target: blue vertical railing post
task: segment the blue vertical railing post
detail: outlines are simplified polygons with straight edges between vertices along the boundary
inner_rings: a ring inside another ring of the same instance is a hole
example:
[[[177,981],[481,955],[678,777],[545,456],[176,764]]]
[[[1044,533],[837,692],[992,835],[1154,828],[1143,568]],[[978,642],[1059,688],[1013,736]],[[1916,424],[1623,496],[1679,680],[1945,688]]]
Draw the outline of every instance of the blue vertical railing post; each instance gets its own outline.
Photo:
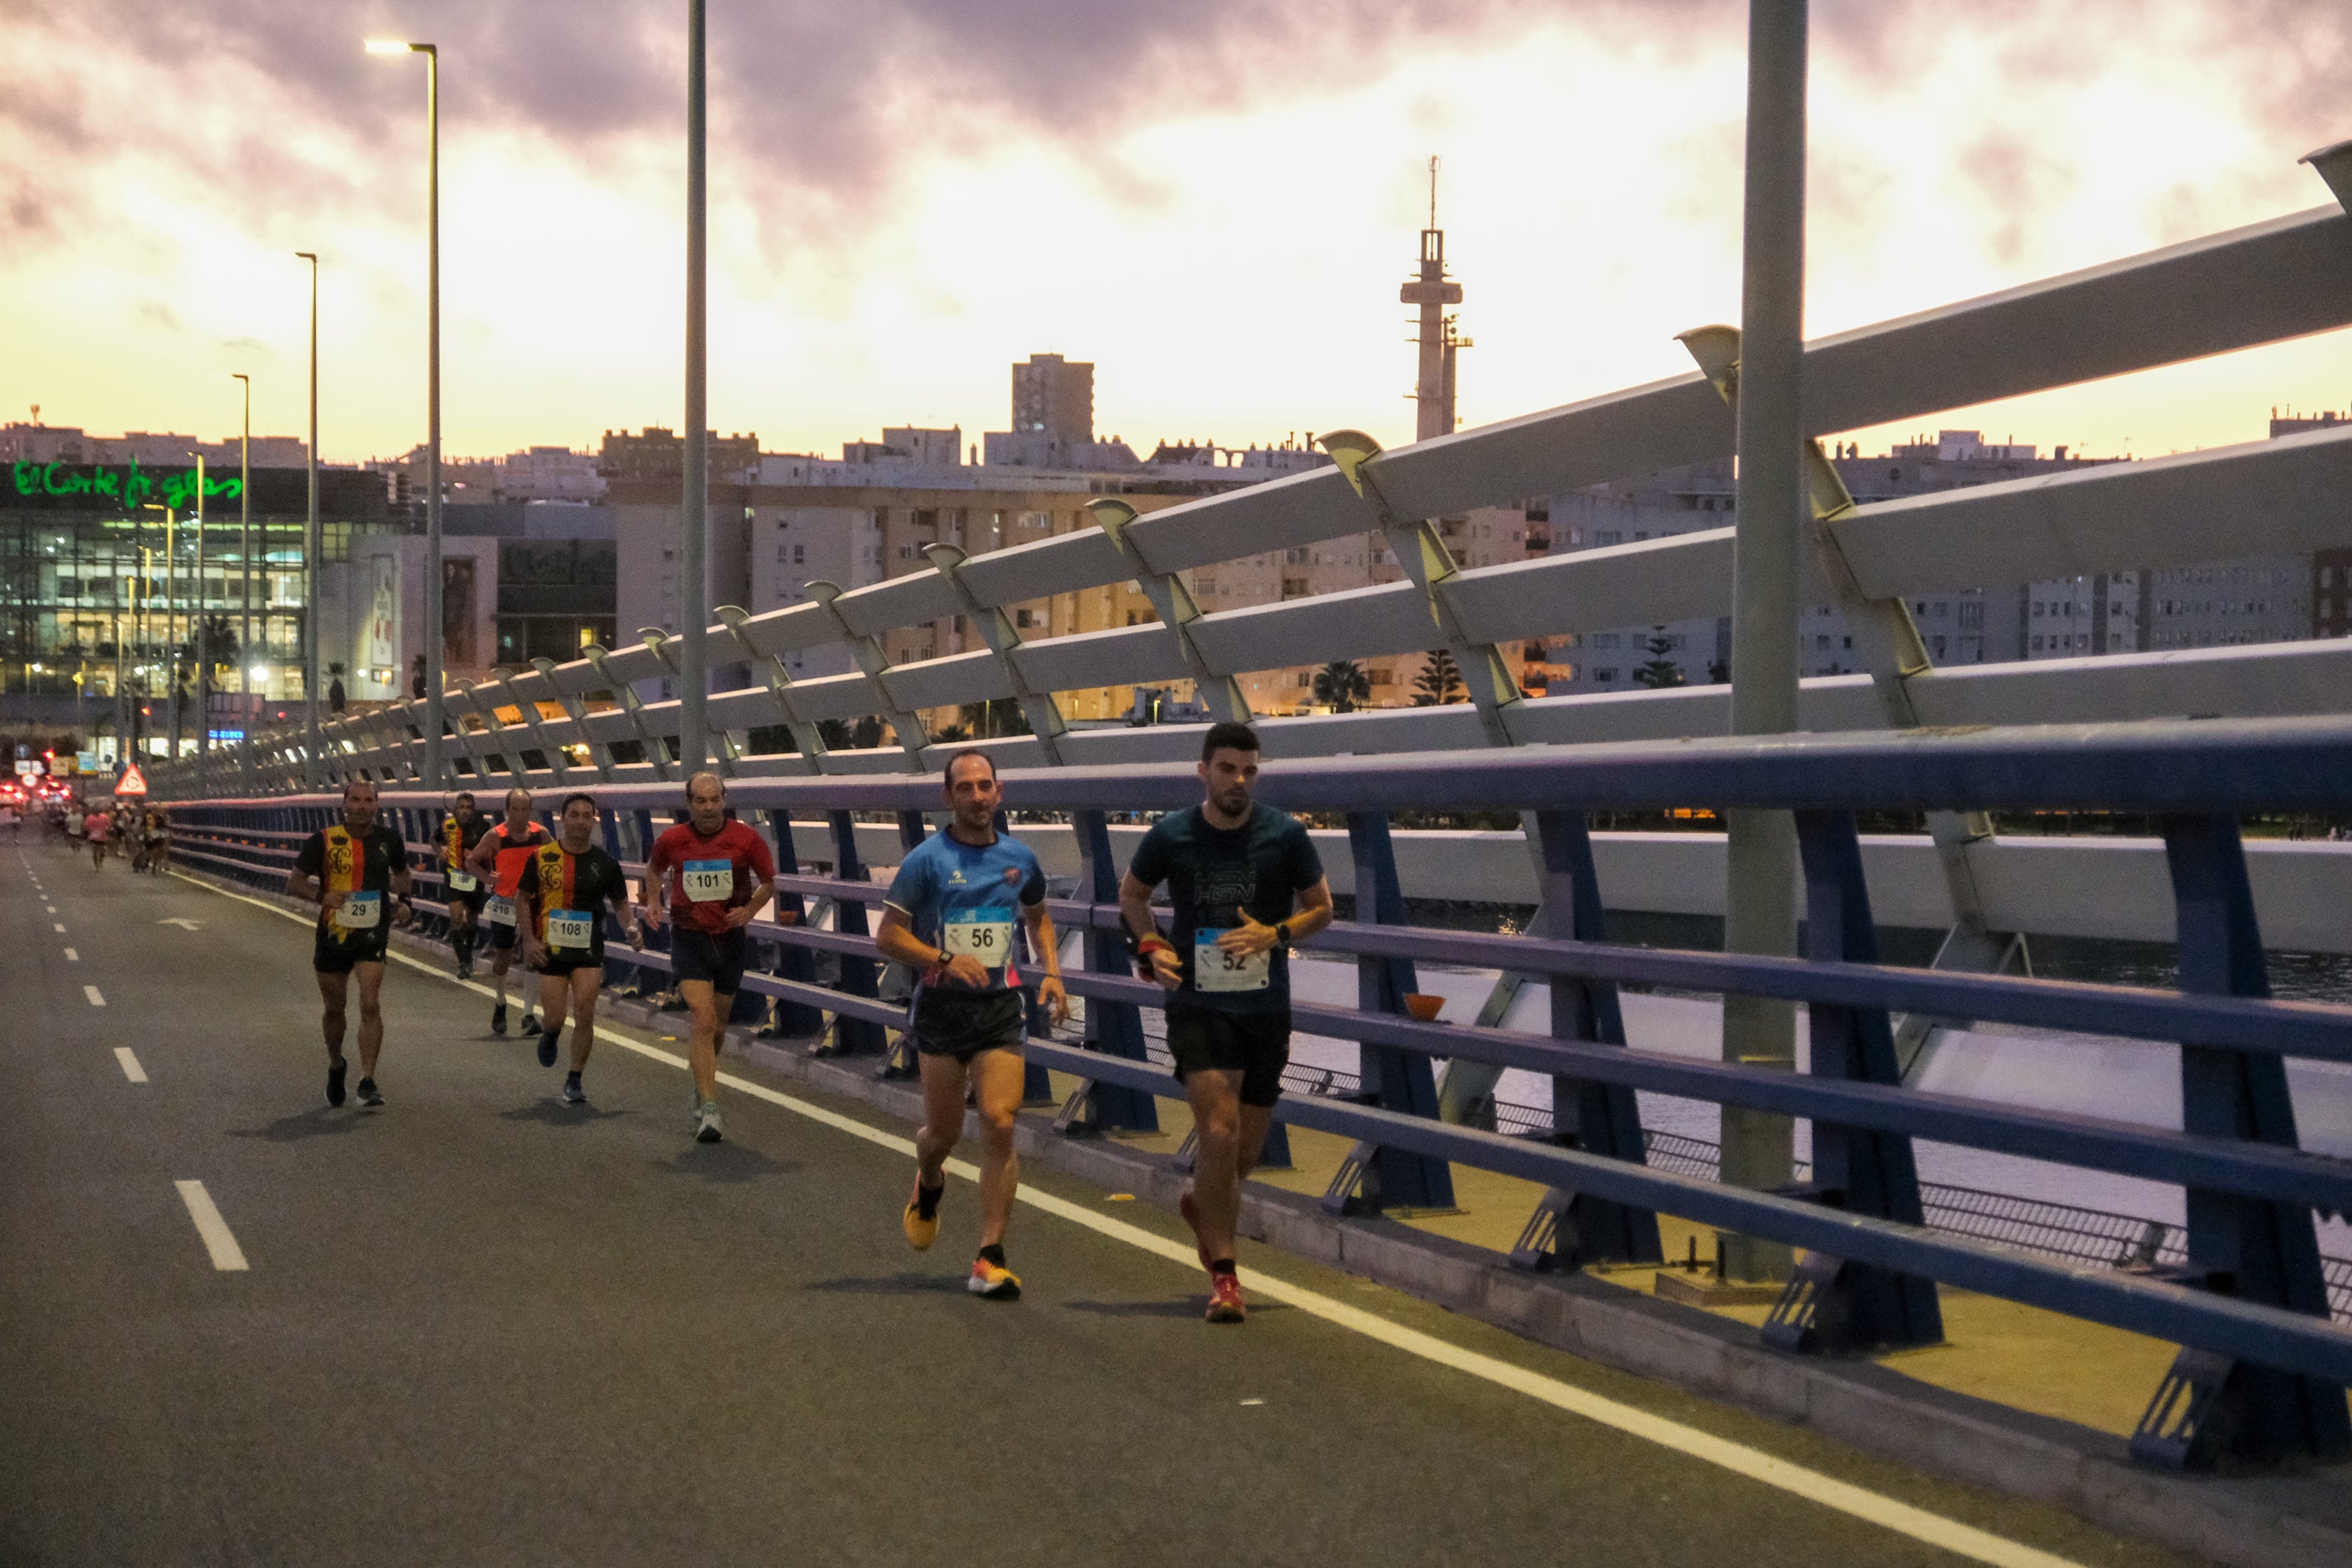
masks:
[[[883,973],[883,980],[889,987],[892,999],[906,1001],[909,1011],[908,1025],[888,1049],[877,1076],[886,1079],[908,1080],[919,1078],[919,1060],[911,1028],[911,1014],[916,981],[905,967],[893,963]],[[896,813],[902,863],[929,837],[929,821],[921,811],[908,809]],[[904,992],[899,991],[898,983],[904,981]]]
[[[846,809],[828,813],[834,845],[835,879],[855,883],[866,881],[866,874],[857,849],[854,815]],[[886,1044],[882,1026],[870,1020],[836,1014],[832,1055],[866,1055],[882,1053]],[[841,989],[853,995],[873,1000],[878,997],[877,961],[860,953],[843,953],[840,960]],[[871,934],[866,903],[847,897],[835,900],[835,930],[842,934],[866,937]]]
[[[1899,1348],[1941,1343],[1944,1334],[1934,1281],[1847,1261],[1816,1250],[1797,1268],[1763,1328],[1764,1342],[1783,1350],[1839,1352],[1865,1348]],[[1800,809],[1794,815],[1807,892],[1803,955],[1815,962],[1876,963],[1879,952],[1854,820],[1844,809]],[[1796,1192],[1847,1212],[1920,1226],[1925,1217],[1909,1137],[1816,1120],[1812,1125],[1812,1180]],[[1889,1016],[1884,1007],[1809,1004],[1810,1074],[1812,1078],[1899,1087],[1902,1080]]]
[[[818,1008],[799,1001],[778,1001],[774,1013],[774,1032],[782,1037],[813,1040],[823,1033],[823,1014]],[[778,807],[764,813],[777,868],[782,875],[799,875],[803,872],[788,807]],[[814,955],[811,950],[793,944],[784,944],[780,953],[780,973],[786,980],[813,984],[817,983]],[[796,925],[803,925],[808,918],[805,897],[797,891],[780,891],[774,902],[778,917]]]
[[[1149,1093],[1109,1084],[1082,1084],[1058,1115],[1055,1125],[1066,1133],[1088,1134],[1118,1130],[1148,1132],[1159,1131],[1156,1100]],[[1082,862],[1076,892],[1090,906],[1117,905],[1121,870],[1113,855],[1105,813],[1097,809],[1072,812],[1072,826]],[[1087,1002],[1085,1048],[1139,1062],[1148,1059],[1139,1008],[1136,1005],[1089,997]],[[1089,920],[1084,936],[1085,968],[1091,973],[1125,976],[1134,973],[1125,942],[1118,931],[1098,927]]]
[[[2352,1451],[2352,1425],[2342,1387],[2185,1347],[2180,1351],[2130,1441],[2135,1458],[2186,1469],[2301,1457],[2335,1458]],[[2266,998],[2271,991],[2238,824],[2229,816],[2177,816],[2164,819],[2163,835],[2176,905],[2180,989],[2189,993]],[[2330,1312],[2311,1208],[2189,1187],[2186,1281],[2242,1300],[2326,1318]],[[2300,1147],[2283,1058],[2183,1041],[2180,1051],[2183,1131],[2190,1136]]]
[[[1546,1193],[1510,1256],[1519,1267],[1574,1268],[1593,1262],[1655,1263],[1664,1258],[1655,1213],[1555,1188]],[[1538,904],[1556,935],[1562,922],[1569,941],[1601,942],[1608,938],[1587,823],[1580,812],[1547,811],[1534,814],[1539,869]],[[1630,1088],[1557,1076],[1552,1080],[1553,1139],[1566,1145],[1639,1164],[1646,1163],[1646,1149],[1635,1094]],[[1556,1039],[1622,1047],[1626,1041],[1616,985],[1610,982],[1556,975],[1549,980],[1550,1031]]]
[[[1377,1213],[1388,1208],[1449,1209],[1454,1206],[1450,1167],[1444,1160],[1359,1142],[1347,1159],[1323,1198],[1326,1209],[1347,1214]],[[1387,815],[1359,812],[1347,815],[1354,881],[1355,918],[1361,923],[1404,925],[1403,902]],[[1389,1110],[1435,1120],[1440,1108],[1433,1067],[1427,1055],[1365,1043],[1360,1047],[1361,1101]],[[1419,990],[1415,964],[1409,959],[1366,955],[1358,958],[1359,1011],[1406,1015],[1405,996]]]

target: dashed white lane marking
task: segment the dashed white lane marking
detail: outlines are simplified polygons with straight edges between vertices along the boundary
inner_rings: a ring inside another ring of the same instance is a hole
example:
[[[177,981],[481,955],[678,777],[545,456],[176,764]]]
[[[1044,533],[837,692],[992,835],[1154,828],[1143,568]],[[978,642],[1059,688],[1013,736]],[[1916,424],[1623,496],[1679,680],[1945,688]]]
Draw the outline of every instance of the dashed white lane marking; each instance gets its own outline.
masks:
[[[89,1003],[94,1006],[102,1007],[107,1005],[99,988],[95,985],[86,984],[83,988]]]
[[[58,934],[65,934],[67,927],[61,922],[53,922],[55,931]]]
[[[1965,1558],[1998,1568],[2081,1568],[2073,1561],[1961,1523],[1720,1436],[1450,1342],[1255,1269],[1251,1290],[1378,1342]],[[1016,1195],[1025,1205],[1198,1272],[1195,1249],[1051,1194],[1024,1187]],[[845,1133],[913,1158],[913,1141],[723,1071],[719,1083]],[[598,1037],[653,1060],[685,1070],[686,1060],[600,1018]],[[422,972],[488,995],[490,988],[476,982],[456,982],[446,970],[394,949],[389,957]],[[301,914],[184,877],[194,886],[272,911],[299,924],[310,924]],[[947,1172],[975,1184],[981,1172],[970,1162],[950,1158]]]
[[[143,1084],[149,1081],[148,1076],[137,1059],[131,1047],[114,1047],[114,1053],[128,1080],[134,1084]]]
[[[62,950],[65,959],[68,962],[79,962],[78,951],[71,947],[67,947]]]
[[[235,1237],[201,1180],[179,1180],[174,1184],[217,1271],[247,1271],[250,1266]]]

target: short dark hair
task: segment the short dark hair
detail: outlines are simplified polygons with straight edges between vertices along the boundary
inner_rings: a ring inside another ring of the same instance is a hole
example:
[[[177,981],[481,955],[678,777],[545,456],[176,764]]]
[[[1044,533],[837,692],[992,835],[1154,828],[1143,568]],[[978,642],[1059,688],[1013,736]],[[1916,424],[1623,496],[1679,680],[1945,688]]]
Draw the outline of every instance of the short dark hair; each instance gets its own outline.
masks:
[[[1205,764],[1216,751],[1225,749],[1256,752],[1261,750],[1258,739],[1248,724],[1235,721],[1220,721],[1210,726],[1203,737],[1201,760]]]
[[[989,766],[992,781],[999,774],[992,758],[986,752],[974,748],[965,748],[956,752],[948,758],[942,775],[943,788],[951,791],[954,784],[954,773],[958,764],[969,759],[980,760]]]
[[[458,802],[473,804],[476,798],[471,791],[459,791],[453,797],[453,805]]]
[[[573,792],[564,796],[559,808],[559,816],[568,813],[569,806],[575,802],[585,802],[597,808],[601,817],[601,809],[594,796],[583,792]]]

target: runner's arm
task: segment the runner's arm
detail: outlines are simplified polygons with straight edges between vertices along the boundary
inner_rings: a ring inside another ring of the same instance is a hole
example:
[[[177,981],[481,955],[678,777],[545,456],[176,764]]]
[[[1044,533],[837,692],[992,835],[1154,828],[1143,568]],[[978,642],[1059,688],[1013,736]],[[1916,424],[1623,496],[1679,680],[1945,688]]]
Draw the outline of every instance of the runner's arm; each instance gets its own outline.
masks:
[[[988,984],[988,968],[968,953],[950,956],[918,938],[912,931],[908,913],[896,906],[886,904],[876,946],[884,957],[925,973],[940,971],[959,984],[978,990]]]
[[[625,874],[620,880],[618,888],[609,898],[609,904],[623,924],[625,935],[634,950],[644,951],[644,933],[635,917],[635,906],[629,897],[627,880]]]
[[[1023,906],[1022,915],[1028,931],[1032,951],[1036,953],[1045,971],[1039,986],[1039,1000],[1050,1008],[1055,1024],[1066,1024],[1070,1012],[1068,996],[1062,979],[1057,936],[1052,919],[1042,899],[1035,903]]]
[[[1166,989],[1176,990],[1181,984],[1181,962],[1173,945],[1160,934],[1150,903],[1154,884],[1147,883],[1131,870],[1123,876],[1119,889],[1119,905],[1122,921],[1130,935],[1131,945],[1139,962],[1149,961],[1150,977]]]
[[[1275,926],[1262,923],[1244,911],[1241,924],[1217,939],[1217,947],[1230,952],[1251,954],[1300,942],[1327,927],[1333,917],[1333,906],[1327,878],[1297,893],[1297,909],[1279,923],[1287,927],[1288,942],[1285,942]]]
[[[646,924],[650,929],[660,930],[667,918],[667,866],[658,844],[649,852],[643,876],[645,900],[643,907]]]
[[[480,879],[495,880],[496,875],[495,858],[496,847],[494,835],[487,831],[471,850],[467,851],[464,858],[464,868]]]
[[[754,831],[751,851],[746,856],[747,868],[756,881],[756,887],[746,903],[729,912],[728,921],[731,929],[744,928],[774,896],[776,868],[763,838]]]

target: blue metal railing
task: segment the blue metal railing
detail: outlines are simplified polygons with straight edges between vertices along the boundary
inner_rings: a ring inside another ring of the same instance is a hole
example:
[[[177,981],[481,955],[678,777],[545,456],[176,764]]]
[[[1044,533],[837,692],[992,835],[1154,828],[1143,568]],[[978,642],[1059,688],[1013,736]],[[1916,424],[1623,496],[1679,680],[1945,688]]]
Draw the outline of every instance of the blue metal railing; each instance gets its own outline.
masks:
[[[2184,1354],[2153,1401],[2134,1450],[2169,1463],[2352,1449],[2352,1332],[2331,1322],[2313,1211],[2352,1212],[2352,1165],[2299,1149],[2284,1058],[2352,1061],[2352,1008],[2270,1000],[2236,816],[2250,810],[2341,806],[2352,798],[2352,721],[2324,719],[1777,737],[1282,763],[1260,782],[1268,804],[1346,819],[1360,920],[1336,923],[1311,944],[1357,960],[1359,1007],[1297,1006],[1301,1029],[1358,1043],[1362,1058],[1353,1095],[1286,1097],[1277,1119],[1357,1141],[1336,1204],[1360,1209],[1446,1201],[1455,1163],[1521,1177],[1549,1188],[1549,1263],[1658,1258],[1657,1213],[1802,1247],[1810,1254],[1766,1329],[1768,1342],[1793,1350],[1930,1342],[1941,1338],[1938,1281],[2179,1342]],[[2178,913],[2182,988],[2175,991],[1905,969],[1880,963],[1854,826],[1855,811],[2071,808],[2147,812],[2161,820]],[[1808,921],[1802,958],[1633,949],[1607,942],[1584,813],[1681,805],[1789,809],[1796,816]],[[1152,1100],[1181,1090],[1145,1053],[1139,1017],[1164,994],[1129,972],[1118,936],[1107,813],[1166,810],[1198,798],[1189,766],[1007,773],[1008,810],[1067,814],[1085,861],[1076,898],[1054,902],[1056,919],[1087,933],[1087,961],[1069,984],[1089,1004],[1084,1046],[1033,1042],[1029,1059],[1088,1084],[1058,1123],[1069,1131],[1153,1125]],[[798,812],[825,818],[835,876],[808,875],[789,831],[777,837],[788,899],[833,899],[837,929],[761,922],[752,931],[786,959],[746,989],[836,1018],[836,1049],[877,1053],[899,1008],[878,996],[864,910],[878,894],[856,861],[856,813],[890,813],[912,845],[940,802],[929,778],[835,777],[739,783],[733,804],[772,832]],[[2182,1132],[1919,1092],[1902,1086],[1887,1019],[1897,1011],[2182,1042]],[[2188,1193],[2180,1254],[2120,1271],[1934,1229],[1910,1153],[1916,1137],[2174,1184]],[[1500,936],[1404,926],[1386,813],[1431,809],[1529,811],[1553,937]],[[1810,1008],[1813,1050],[1804,1076],[1627,1049],[1614,989],[1624,982],[1784,999]],[[1728,1187],[1650,1157],[1632,1099],[1637,1089],[1811,1119],[1815,1159],[1809,1181],[1774,1194]],[[299,796],[181,807],[182,858],[264,881],[280,875],[295,837],[328,820],[332,801]],[[1417,1022],[1403,1015],[1418,959],[1506,969],[1551,980],[1549,1035]],[[1552,1078],[1555,1122],[1532,1137],[1437,1121],[1433,1058],[1517,1067]],[[612,847],[640,855],[680,791],[671,784],[597,787]],[[395,791],[383,798],[413,845],[425,845],[437,797]],[[841,966],[835,984],[814,978],[819,952]]]

